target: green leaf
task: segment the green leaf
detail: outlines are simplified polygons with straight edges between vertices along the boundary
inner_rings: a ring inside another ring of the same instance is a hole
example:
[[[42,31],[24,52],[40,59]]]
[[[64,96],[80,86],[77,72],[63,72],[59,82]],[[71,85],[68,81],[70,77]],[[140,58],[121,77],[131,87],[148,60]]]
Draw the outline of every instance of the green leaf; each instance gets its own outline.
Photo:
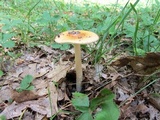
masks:
[[[6,116],[2,115],[0,116],[0,120],[6,120]]]
[[[82,113],[76,120],[93,120],[92,114],[88,112],[84,112],[86,113]]]
[[[26,90],[33,90],[34,88],[34,86],[30,86],[25,89]]]
[[[55,49],[59,49],[61,46],[61,44],[55,43],[50,46]]]
[[[2,41],[1,39],[0,44],[4,47],[11,48],[15,46],[15,42],[11,40],[10,39],[14,36],[16,35],[12,33],[4,33],[6,34],[2,33]]]
[[[61,45],[60,50],[67,50],[71,47],[70,46],[69,44],[62,44],[62,47]]]
[[[3,42],[5,43],[1,43],[3,47],[9,48],[13,48],[15,46],[15,42],[10,40],[8,41]]]
[[[4,73],[2,73],[4,72],[0,70],[0,77],[3,76]]]
[[[69,44],[61,44],[55,43],[51,45],[52,48],[57,49],[63,50],[67,50],[71,47],[70,46]]]
[[[81,106],[85,107],[89,107],[89,99],[87,95],[77,92],[73,93],[72,105],[73,104],[75,106],[80,106],[83,107]]]
[[[4,33],[6,34],[2,34],[2,40],[5,41],[12,38],[12,37],[16,35],[17,34],[11,33]]]
[[[118,120],[119,116],[120,116],[120,112],[117,106],[113,101],[114,100],[108,100],[110,101],[105,101],[102,105],[101,103],[102,110],[96,114],[95,119],[96,120],[105,120],[107,117],[107,120]]]
[[[107,89],[103,89],[96,98],[92,99],[90,104],[90,108],[91,110],[95,110],[97,107],[98,106],[107,101],[113,100],[114,96],[114,94],[110,91]]]
[[[135,50],[137,50],[137,54],[140,55],[145,55],[146,52],[142,49],[138,48]]]
[[[20,84],[20,89],[25,90],[27,90],[30,86],[31,82],[33,81],[33,77],[30,75],[28,75],[24,77]]]
[[[75,92],[74,94],[73,92],[73,97],[71,101],[76,110],[78,110],[82,112],[84,112],[88,111],[89,107],[89,99],[87,95],[81,93]]]

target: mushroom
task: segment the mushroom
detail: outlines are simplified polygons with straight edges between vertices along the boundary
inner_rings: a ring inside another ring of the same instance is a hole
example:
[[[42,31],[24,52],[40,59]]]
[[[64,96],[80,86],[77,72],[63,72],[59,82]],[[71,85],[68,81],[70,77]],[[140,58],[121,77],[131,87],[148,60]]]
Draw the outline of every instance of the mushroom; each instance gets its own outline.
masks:
[[[83,77],[82,69],[81,54],[81,49],[80,45],[82,44],[86,44],[94,42],[98,40],[99,38],[100,37],[96,34],[92,32],[83,30],[69,30],[71,31],[67,31],[63,32],[60,34],[56,36],[55,41],[58,43],[70,43],[74,45],[75,53],[75,61],[76,77],[76,89],[77,91],[81,91],[81,85]]]

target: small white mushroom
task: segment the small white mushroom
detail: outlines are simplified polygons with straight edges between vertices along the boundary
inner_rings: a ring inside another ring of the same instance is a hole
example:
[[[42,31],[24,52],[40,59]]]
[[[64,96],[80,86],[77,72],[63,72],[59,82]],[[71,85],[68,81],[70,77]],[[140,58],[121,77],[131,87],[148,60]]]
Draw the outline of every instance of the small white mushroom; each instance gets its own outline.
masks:
[[[94,33],[89,31],[79,30],[69,30],[71,31],[67,31],[63,32],[57,36],[56,35],[55,41],[58,43],[70,43],[74,45],[75,53],[75,61],[76,77],[76,89],[77,91],[81,91],[82,87],[81,89],[81,85],[83,78],[82,68],[81,55],[81,49],[80,45],[83,44],[88,44],[96,41],[100,38],[99,37],[98,35]]]

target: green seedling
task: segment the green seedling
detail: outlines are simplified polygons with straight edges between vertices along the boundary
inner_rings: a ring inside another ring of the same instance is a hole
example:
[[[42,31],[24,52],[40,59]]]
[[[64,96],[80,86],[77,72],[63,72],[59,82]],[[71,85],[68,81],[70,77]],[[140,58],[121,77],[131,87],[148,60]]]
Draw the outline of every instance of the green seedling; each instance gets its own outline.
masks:
[[[4,71],[0,70],[0,77],[2,77],[4,73],[2,72]]]
[[[15,46],[15,42],[11,40],[10,39],[14,36],[16,35],[12,33],[1,33],[1,36],[0,45],[2,45],[2,47],[7,48],[13,48]]]
[[[117,120],[119,118],[120,114],[120,112],[117,106],[114,102],[113,100],[115,96],[112,92],[106,89],[103,89],[96,98],[93,98],[93,99],[89,101],[89,99],[87,95],[80,93],[77,92],[73,93],[73,97],[71,101],[73,106],[74,106],[76,110],[80,111],[82,113],[78,116],[77,120],[105,120],[107,118],[109,120]],[[97,112],[93,115],[94,111],[98,110],[96,109],[99,108],[100,110],[101,111]]]
[[[70,45],[68,44],[61,44],[55,43],[50,46],[55,49],[66,50],[70,49]]]
[[[33,81],[33,77],[30,75],[26,75],[22,80],[20,84],[20,87],[16,90],[19,92],[26,90],[33,90],[34,88],[34,86],[30,83]]]
[[[0,118],[0,120],[7,120],[6,117],[7,116],[1,115]]]

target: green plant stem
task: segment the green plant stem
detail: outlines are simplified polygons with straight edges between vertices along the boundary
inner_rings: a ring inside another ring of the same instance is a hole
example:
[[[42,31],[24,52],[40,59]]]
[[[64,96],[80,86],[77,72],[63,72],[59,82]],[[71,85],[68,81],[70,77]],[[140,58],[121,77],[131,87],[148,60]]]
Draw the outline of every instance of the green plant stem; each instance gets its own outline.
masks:
[[[95,58],[95,62],[93,63],[97,63],[101,57],[104,46],[105,45],[107,44],[104,44],[105,41],[109,33],[108,32],[111,27],[115,24],[116,24],[116,23],[119,19],[121,16],[121,14],[114,20],[113,21],[108,27],[104,33],[106,33],[102,36],[104,37],[100,40],[99,41],[97,44],[97,47],[100,43],[100,45],[96,53]],[[132,9],[131,7],[128,11],[123,17],[119,23],[118,27],[117,28],[118,30],[119,28],[129,14],[132,10]],[[125,6],[122,10],[121,12],[123,12],[127,6],[127,4],[130,2],[128,1]],[[140,0],[138,0],[132,5],[135,6],[136,6]]]

